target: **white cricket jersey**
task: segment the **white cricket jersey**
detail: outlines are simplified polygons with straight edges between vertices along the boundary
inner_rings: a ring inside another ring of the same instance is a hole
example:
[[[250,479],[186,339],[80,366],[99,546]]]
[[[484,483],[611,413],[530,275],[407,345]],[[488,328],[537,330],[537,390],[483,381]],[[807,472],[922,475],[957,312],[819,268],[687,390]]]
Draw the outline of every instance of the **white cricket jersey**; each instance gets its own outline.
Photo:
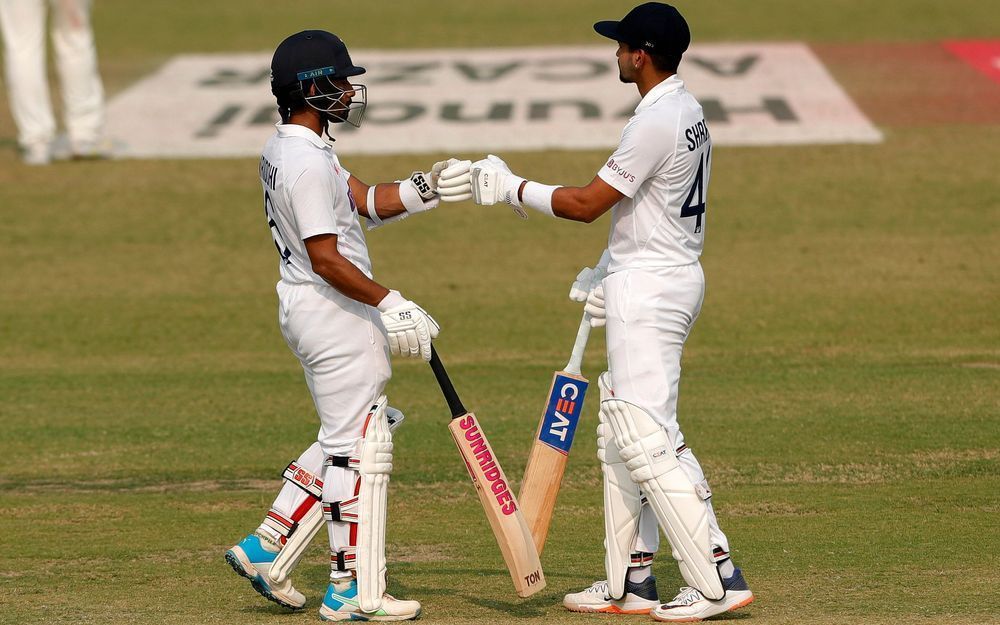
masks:
[[[609,270],[613,272],[628,268],[679,266],[697,262],[702,251],[705,231],[705,211],[710,173],[711,141],[701,105],[685,88],[682,80],[676,74],[658,84],[643,97],[623,131],[618,148],[598,173],[601,179],[625,195],[612,209],[612,222],[608,248],[611,257]]]
[[[371,279],[371,262],[358,216],[357,205],[348,185],[350,173],[341,166],[332,146],[308,128],[300,125],[278,123],[276,132],[265,145],[260,162],[260,176],[264,193],[265,214],[280,258],[279,269],[282,280],[291,284],[314,283],[329,286],[327,282],[313,271],[303,240],[321,234],[337,235],[337,251]]]

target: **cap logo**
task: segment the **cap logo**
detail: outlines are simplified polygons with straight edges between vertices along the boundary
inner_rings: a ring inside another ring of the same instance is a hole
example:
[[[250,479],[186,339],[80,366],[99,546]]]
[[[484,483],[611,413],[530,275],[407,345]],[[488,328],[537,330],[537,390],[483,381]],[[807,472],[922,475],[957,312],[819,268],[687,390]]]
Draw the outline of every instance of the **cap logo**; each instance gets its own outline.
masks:
[[[656,47],[654,42],[648,40],[644,42],[644,47],[653,48],[655,48]]]
[[[297,73],[297,80],[306,80],[323,76],[331,75],[336,73],[336,69],[333,67],[326,67],[324,68],[316,69],[300,72]]]

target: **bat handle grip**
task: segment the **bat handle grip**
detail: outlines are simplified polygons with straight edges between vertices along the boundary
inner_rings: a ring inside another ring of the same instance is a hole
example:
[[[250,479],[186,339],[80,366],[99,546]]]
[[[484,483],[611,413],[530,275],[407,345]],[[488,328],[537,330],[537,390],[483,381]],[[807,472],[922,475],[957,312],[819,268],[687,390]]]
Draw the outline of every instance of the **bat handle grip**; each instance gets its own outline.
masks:
[[[591,329],[591,315],[585,312],[580,323],[575,343],[569,361],[564,370],[569,373],[579,375],[581,371],[582,362]]]
[[[431,350],[431,354],[430,365],[441,390],[447,402],[453,418],[459,417],[467,413],[467,411],[461,401],[432,343]]]

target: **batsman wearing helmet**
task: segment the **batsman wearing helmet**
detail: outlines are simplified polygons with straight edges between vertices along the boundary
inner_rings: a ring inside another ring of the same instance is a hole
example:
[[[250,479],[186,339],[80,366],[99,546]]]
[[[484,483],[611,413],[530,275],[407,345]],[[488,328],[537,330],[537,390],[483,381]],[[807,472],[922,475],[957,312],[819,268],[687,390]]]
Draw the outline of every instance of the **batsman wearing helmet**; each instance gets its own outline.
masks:
[[[403,416],[388,405],[383,390],[391,376],[390,354],[428,359],[440,326],[420,306],[375,281],[360,220],[363,216],[370,228],[435,208],[440,200],[458,201],[470,198],[469,162],[452,159],[434,164],[429,172],[414,172],[407,180],[368,186],[343,167],[332,145],[321,137],[339,124],[361,125],[367,102],[365,86],[351,81],[366,71],[353,63],[345,44],[330,32],[310,30],[287,37],[276,49],[271,65],[271,86],[282,119],[264,148],[259,167],[266,221],[279,256],[278,313],[280,329],[289,347],[300,362],[320,420],[318,440],[283,470],[284,484],[260,526],[226,553],[226,561],[264,597],[291,609],[304,607],[306,597],[294,588],[288,575],[326,520],[331,550],[331,580],[319,612],[323,620],[404,620],[418,617],[421,609],[419,602],[399,600],[386,593],[385,533],[387,485],[393,464],[392,434]]]
[[[687,22],[673,6],[650,2],[634,8],[620,21],[601,21],[593,26],[598,33],[618,42],[617,61],[622,82],[635,84],[642,99],[622,132],[619,146],[586,187],[549,186],[515,176],[501,159],[491,156],[471,166],[474,200],[483,206],[501,202],[530,208],[545,215],[589,223],[611,210],[609,245],[595,269],[584,268],[573,285],[571,297],[585,302],[594,325],[606,325],[609,371],[600,376],[598,451],[604,477],[607,579],[564,598],[564,605],[573,612],[650,613],[656,620],[677,622],[696,621],[748,605],[754,598],[740,570],[731,561],[728,539],[720,528],[711,504],[711,493],[700,464],[685,443],[676,415],[682,349],[703,304],[705,281],[699,260],[705,238],[707,195],[711,169],[712,142],[702,109],[675,72],[691,40]],[[687,586],[669,603],[660,604],[650,566],[659,541],[657,526],[663,529]]]

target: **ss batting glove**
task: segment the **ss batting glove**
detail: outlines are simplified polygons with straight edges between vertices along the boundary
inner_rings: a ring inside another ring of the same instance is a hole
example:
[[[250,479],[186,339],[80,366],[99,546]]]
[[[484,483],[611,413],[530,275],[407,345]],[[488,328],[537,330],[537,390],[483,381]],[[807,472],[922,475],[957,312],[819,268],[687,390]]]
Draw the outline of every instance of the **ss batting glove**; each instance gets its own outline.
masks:
[[[391,354],[406,357],[421,357],[428,362],[431,357],[431,341],[438,336],[440,327],[434,319],[414,302],[407,300],[397,291],[392,290],[377,306],[387,333],[389,346]]]
[[[585,312],[591,316],[591,327],[601,327],[606,325],[606,312],[603,285],[600,282],[589,294],[586,300],[585,308]]]
[[[513,174],[505,162],[497,156],[491,154],[486,158],[471,164],[471,183],[473,199],[476,204],[487,206],[502,202],[511,205],[516,213],[523,218],[527,218],[527,214],[521,209],[518,194],[520,186],[526,180]]]
[[[429,172],[414,171],[406,181],[401,181],[400,197],[408,213],[412,214],[435,208],[440,200],[450,202],[460,201],[471,198],[471,190],[469,172],[471,161],[462,161],[452,158],[434,164]]]

